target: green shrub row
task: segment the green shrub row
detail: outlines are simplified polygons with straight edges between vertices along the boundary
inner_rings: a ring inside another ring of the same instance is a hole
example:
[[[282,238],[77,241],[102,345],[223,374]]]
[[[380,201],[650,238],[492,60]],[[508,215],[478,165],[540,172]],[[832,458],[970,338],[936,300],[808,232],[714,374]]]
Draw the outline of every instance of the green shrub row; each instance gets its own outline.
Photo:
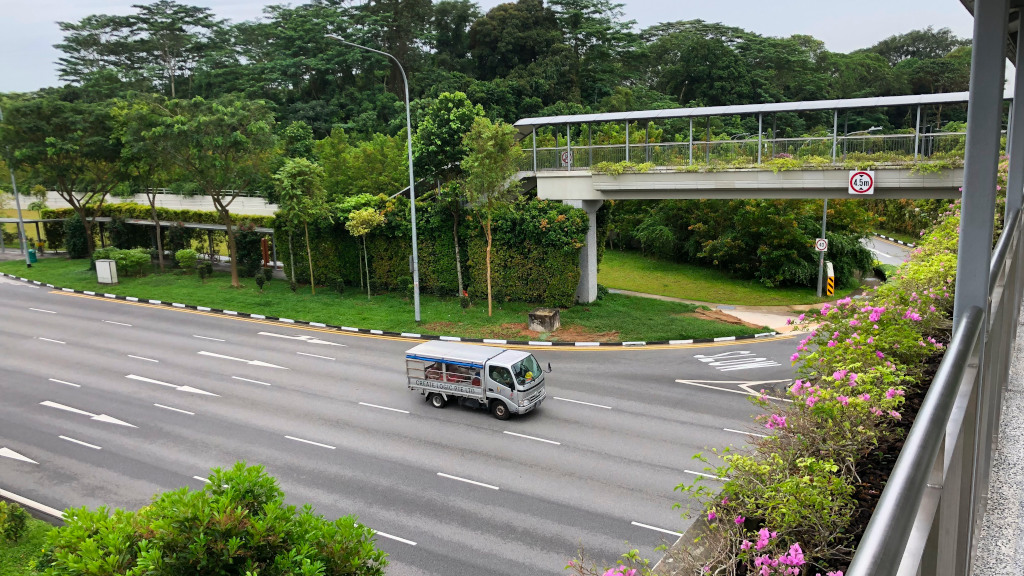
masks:
[[[785,394],[792,403],[784,404],[764,395],[754,401],[766,410],[757,419],[771,435],[757,441],[751,452],[721,451],[724,465],[714,466],[702,455],[712,475],[729,479],[720,487],[709,488],[700,481],[676,488],[695,496],[700,515],[710,523],[710,531],[700,544],[711,559],[703,558],[713,573],[742,566],[752,574],[762,565],[798,568],[801,574],[834,574],[847,566],[857,543],[854,522],[859,505],[856,492],[868,469],[878,466],[877,451],[895,447],[904,430],[899,427],[908,394],[921,394],[927,385],[926,367],[938,361],[950,336],[959,216],[953,207],[950,214],[928,234],[906,264],[900,267],[868,300],[854,301],[848,298],[796,319],[807,332],[791,359],[800,377]]]
[[[149,270],[151,261],[151,254],[148,249],[138,248],[125,250],[113,247],[95,249],[92,257],[93,261],[104,259],[110,259],[115,261],[117,268],[118,275],[127,277],[132,276],[142,276]]]
[[[0,500],[0,539],[12,543],[16,542],[21,539],[28,527],[28,514],[22,507],[17,504]]]

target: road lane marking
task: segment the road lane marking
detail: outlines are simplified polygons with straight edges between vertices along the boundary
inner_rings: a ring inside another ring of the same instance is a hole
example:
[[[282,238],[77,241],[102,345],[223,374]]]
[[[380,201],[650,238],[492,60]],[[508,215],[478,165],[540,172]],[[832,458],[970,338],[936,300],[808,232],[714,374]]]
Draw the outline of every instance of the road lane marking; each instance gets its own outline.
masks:
[[[314,445],[321,447],[330,449],[334,450],[337,447],[313,441],[286,435],[285,437],[292,440]]]
[[[657,527],[650,525],[632,521],[631,524],[640,527],[680,537],[684,534],[678,532]]]
[[[737,350],[722,353],[710,355],[695,355],[694,358],[713,367],[720,371],[730,371],[766,367],[772,367],[781,366],[781,364],[766,357],[753,357],[757,355],[753,351]]]
[[[592,353],[609,353],[707,348],[715,348],[719,349],[737,346],[755,346],[773,342],[795,339],[805,333],[794,331],[754,340],[734,340],[725,342],[695,343],[677,340],[675,344],[666,344],[648,345],[642,348],[617,346],[583,347],[568,346],[548,347],[547,352]],[[140,306],[160,310],[201,315],[228,320],[233,320],[263,324],[269,326],[282,327],[279,321],[253,319],[239,316],[226,317],[222,314],[204,310],[200,306],[195,310],[152,306],[137,299],[115,300],[99,297],[92,297],[76,293],[71,289],[65,289],[60,292],[55,291],[50,293],[61,296],[97,300],[106,302],[132,306]],[[313,325],[290,325],[286,328],[370,339],[404,342],[408,343],[411,339],[394,336],[358,333],[358,328],[340,327],[341,331],[333,328],[319,328]],[[529,345],[509,344],[505,341],[492,340],[483,342],[483,346],[489,344],[515,350],[534,350]],[[420,339],[424,342],[429,340]]]
[[[193,335],[194,339],[195,338],[220,342],[225,342],[225,340],[223,339],[209,337],[198,335]]]
[[[549,440],[541,438],[512,432],[508,431],[503,431],[504,434],[547,443],[557,445],[561,445],[561,443],[556,441]]]
[[[742,434],[747,435],[764,438],[768,438],[772,436],[766,435],[749,432],[728,428],[723,428],[724,431]]]
[[[499,487],[492,485],[479,482],[455,476],[449,475],[438,471],[437,475],[442,477],[451,479],[475,485],[495,490],[499,490]]]
[[[37,337],[37,339],[44,341],[46,341],[59,344],[66,344],[66,342],[47,338],[43,337]]]
[[[6,447],[0,447],[0,457],[4,457],[35,464],[39,463]]]
[[[57,312],[43,309],[33,308],[30,307],[29,309],[34,311],[52,314],[57,314]]]
[[[728,481],[731,479],[727,477],[720,477],[713,475],[705,473],[695,471],[687,470],[683,470],[683,472],[712,479],[722,481]]]
[[[206,478],[201,477],[197,476],[193,476],[193,478],[201,481],[207,484],[211,482]]]
[[[360,405],[391,411],[409,414],[409,411],[393,408],[372,404],[363,402],[359,402]]]
[[[612,407],[604,405],[597,404],[575,400],[554,396],[553,397],[554,399],[568,402],[580,404],[606,409],[612,409]]]
[[[329,360],[334,361],[335,359],[336,358],[307,353],[301,352],[297,352],[297,354],[312,357]]]
[[[242,362],[252,365],[264,367],[283,369],[287,370],[288,368],[257,360],[250,360],[203,351],[199,351],[198,354],[201,355],[218,358]]]
[[[49,381],[50,381],[67,385],[74,387],[81,387],[81,385],[61,380],[50,378]]]
[[[102,321],[105,323],[128,327],[132,327],[133,325],[131,324],[113,321],[105,320]]]
[[[241,377],[233,376],[232,377],[232,378],[238,380],[252,383],[259,384],[267,386],[271,386],[271,384],[251,379]]]
[[[748,382],[744,381],[717,381],[695,380],[687,380],[677,379],[675,382],[709,389],[719,391],[751,396],[761,396],[760,392],[755,392],[745,387],[751,385],[760,384],[786,382],[791,380],[757,381]],[[738,390],[709,385],[705,383],[732,384],[739,384],[742,390]],[[789,399],[765,395],[765,398],[787,402],[793,402]]]
[[[99,446],[91,444],[75,439],[61,435],[59,438],[71,442],[85,446],[91,448],[98,450],[103,449]]]
[[[40,511],[60,519],[64,517],[61,511],[13,493],[0,489],[0,497],[8,499],[23,505]]]
[[[146,361],[157,363],[159,363],[159,360],[152,359],[144,357],[128,354],[128,357]]]
[[[193,412],[175,408],[172,407],[154,403],[154,406],[181,413],[192,415],[196,414]]]
[[[371,528],[372,531],[377,535],[390,539],[413,546],[417,546],[416,542],[382,532]]]
[[[135,428],[136,426],[104,414],[95,414],[68,406],[47,400],[47,401],[40,402],[40,405],[74,413],[88,416],[93,420]]]
[[[151,383],[174,388],[179,391],[219,397],[220,395],[206,391],[189,386],[180,386],[173,384],[132,374],[128,374],[126,378],[144,382]]]

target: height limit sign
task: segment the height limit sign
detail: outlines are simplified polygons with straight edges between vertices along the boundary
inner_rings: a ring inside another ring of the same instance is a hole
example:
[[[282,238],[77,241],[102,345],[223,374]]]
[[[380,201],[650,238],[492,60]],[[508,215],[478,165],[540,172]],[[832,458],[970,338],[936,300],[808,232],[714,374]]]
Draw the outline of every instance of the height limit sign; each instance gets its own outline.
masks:
[[[852,195],[872,195],[874,191],[874,171],[870,170],[849,171],[849,185],[848,192]]]

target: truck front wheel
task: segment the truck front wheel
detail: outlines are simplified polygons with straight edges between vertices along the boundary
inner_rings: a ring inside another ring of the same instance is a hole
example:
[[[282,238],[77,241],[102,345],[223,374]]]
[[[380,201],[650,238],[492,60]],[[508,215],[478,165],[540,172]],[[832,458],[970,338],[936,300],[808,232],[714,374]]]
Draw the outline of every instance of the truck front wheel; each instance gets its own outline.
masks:
[[[431,395],[430,401],[432,405],[436,408],[440,409],[445,407],[447,403],[446,399],[440,393],[435,393]]]
[[[499,420],[506,420],[510,418],[510,413],[507,407],[504,402],[495,400],[497,401],[492,402],[491,409],[492,414]]]

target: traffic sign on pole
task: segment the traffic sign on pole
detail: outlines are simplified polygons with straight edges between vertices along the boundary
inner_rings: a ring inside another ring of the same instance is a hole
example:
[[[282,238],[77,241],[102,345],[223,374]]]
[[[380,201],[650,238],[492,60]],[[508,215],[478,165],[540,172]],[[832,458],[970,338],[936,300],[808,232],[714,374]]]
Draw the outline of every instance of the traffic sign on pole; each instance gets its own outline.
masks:
[[[849,185],[848,192],[853,195],[872,195],[874,191],[874,170],[854,170],[849,172]]]
[[[814,245],[816,251],[821,252],[827,252],[828,246],[828,240],[824,238],[817,238]]]

